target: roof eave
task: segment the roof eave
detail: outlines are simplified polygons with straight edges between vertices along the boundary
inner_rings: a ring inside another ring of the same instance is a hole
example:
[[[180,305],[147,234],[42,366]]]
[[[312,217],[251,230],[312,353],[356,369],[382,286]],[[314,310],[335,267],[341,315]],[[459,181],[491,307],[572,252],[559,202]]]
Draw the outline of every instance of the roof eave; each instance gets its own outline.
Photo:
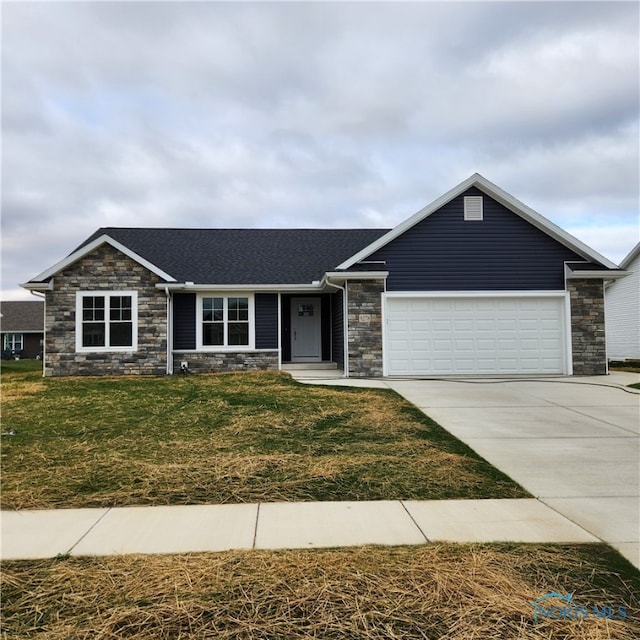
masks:
[[[623,260],[620,264],[620,267],[624,269],[629,266],[634,259],[640,255],[640,241],[635,246]]]
[[[34,292],[38,292],[53,291],[53,278],[52,278],[45,282],[37,281],[31,281],[24,283],[18,285],[27,290]]]
[[[323,289],[320,280],[312,283],[290,284],[249,284],[245,283],[229,284],[205,283],[183,282],[162,283],[156,284],[156,288],[176,292],[225,291],[314,291]]]
[[[582,270],[573,271],[567,268],[566,279],[570,280],[575,279],[594,279],[615,280],[626,277],[629,272],[621,269],[601,270],[594,269],[594,270]]]
[[[389,276],[389,271],[355,271],[353,272],[337,271],[327,272],[324,277],[322,282],[325,284],[330,280],[338,280],[344,282],[350,280],[376,280],[385,279]]]
[[[83,246],[48,269],[37,275],[27,283],[20,285],[24,288],[34,290],[42,290],[28,285],[40,285],[48,280],[67,267],[73,264],[104,244],[108,244],[128,257],[146,268],[166,281],[171,282],[176,282],[175,278],[124,245],[105,234],[103,234],[89,243]]]

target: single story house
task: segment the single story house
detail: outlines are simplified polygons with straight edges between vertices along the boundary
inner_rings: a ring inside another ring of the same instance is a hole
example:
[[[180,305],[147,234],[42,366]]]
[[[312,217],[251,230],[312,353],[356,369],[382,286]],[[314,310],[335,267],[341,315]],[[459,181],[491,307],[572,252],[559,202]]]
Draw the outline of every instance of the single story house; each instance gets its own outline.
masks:
[[[609,360],[617,360],[640,359],[640,241],[621,262],[620,267],[628,272],[628,276],[621,280],[613,281],[605,287],[606,338]]]
[[[100,228],[70,255],[21,286],[46,294],[45,375],[112,374],[170,374],[186,368],[192,372],[264,369],[278,370],[290,363],[333,363],[349,377],[544,374],[606,374],[603,282],[625,275],[618,267],[480,175],[475,174],[393,229],[198,229]]]
[[[0,332],[2,344],[2,355],[3,359],[19,357],[30,359],[36,358],[42,353],[44,341],[44,301],[6,301],[0,302]]]

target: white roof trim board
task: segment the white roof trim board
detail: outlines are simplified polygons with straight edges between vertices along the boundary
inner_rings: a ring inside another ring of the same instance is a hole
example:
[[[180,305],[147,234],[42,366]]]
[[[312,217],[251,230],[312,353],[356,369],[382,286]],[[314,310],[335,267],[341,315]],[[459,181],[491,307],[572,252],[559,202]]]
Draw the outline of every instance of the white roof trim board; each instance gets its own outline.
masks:
[[[44,282],[64,269],[87,255],[104,244],[108,244],[160,277],[169,282],[176,282],[176,279],[117,241],[105,234],[88,243],[45,271],[41,273],[30,281],[30,284]]]
[[[640,254],[640,241],[635,246],[623,260],[620,264],[620,268],[624,269],[629,266],[634,259]]]
[[[497,186],[476,172],[467,179],[428,205],[337,267],[337,269],[348,269],[384,246],[461,194],[472,187],[476,187],[495,200],[561,243],[586,259],[595,261],[611,269],[618,269],[616,265],[594,250]]]

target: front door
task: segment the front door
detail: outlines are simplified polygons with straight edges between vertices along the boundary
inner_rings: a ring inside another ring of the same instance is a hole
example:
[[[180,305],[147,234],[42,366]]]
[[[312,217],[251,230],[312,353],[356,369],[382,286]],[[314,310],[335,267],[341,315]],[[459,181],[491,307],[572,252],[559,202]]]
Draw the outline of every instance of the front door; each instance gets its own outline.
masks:
[[[291,348],[292,362],[312,362],[321,360],[321,298],[291,298],[291,337],[292,343]]]

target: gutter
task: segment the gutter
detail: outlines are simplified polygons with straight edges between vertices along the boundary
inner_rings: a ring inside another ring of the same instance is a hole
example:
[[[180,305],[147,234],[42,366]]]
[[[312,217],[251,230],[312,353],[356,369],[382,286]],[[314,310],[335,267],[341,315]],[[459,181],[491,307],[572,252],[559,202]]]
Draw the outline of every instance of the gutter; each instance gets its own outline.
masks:
[[[165,284],[155,284],[156,288],[174,292],[223,291],[251,291],[271,292],[288,291],[304,293],[307,292],[314,293],[322,290],[322,283],[317,282],[297,285],[293,284],[196,284],[193,282],[189,282]]]
[[[577,269],[575,270],[571,268],[571,264],[587,264],[585,263],[577,263],[574,261],[565,261],[565,280],[576,279],[603,279],[606,283],[626,277],[630,273],[622,268],[609,269],[587,269],[583,270]]]

